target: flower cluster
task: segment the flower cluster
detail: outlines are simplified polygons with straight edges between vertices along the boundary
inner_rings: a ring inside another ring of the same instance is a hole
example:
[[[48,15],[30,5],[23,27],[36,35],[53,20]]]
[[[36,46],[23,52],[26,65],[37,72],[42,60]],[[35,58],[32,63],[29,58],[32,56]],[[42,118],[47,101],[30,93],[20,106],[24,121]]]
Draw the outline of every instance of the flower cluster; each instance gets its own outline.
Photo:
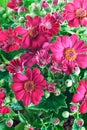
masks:
[[[0,114],[4,115],[10,113],[12,108],[14,109],[15,117],[18,113],[19,120],[26,124],[22,127],[30,130],[34,130],[33,125],[37,125],[38,117],[35,123],[28,124],[34,121],[36,117],[31,119],[26,113],[30,116],[33,110],[34,109],[38,111],[40,108],[39,112],[34,112],[33,112],[32,116],[36,116],[37,113],[39,113],[38,116],[40,119],[40,126],[47,123],[43,123],[49,116],[51,113],[50,119],[53,117],[54,120],[50,120],[50,127],[51,125],[54,130],[54,126],[59,125],[61,127],[60,123],[62,118],[69,118],[70,114],[76,117],[76,115],[85,114],[87,111],[87,70],[86,72],[87,66],[87,44],[86,46],[87,41],[82,37],[82,33],[87,34],[84,30],[86,30],[87,22],[87,0],[74,0],[70,2],[63,1],[64,5],[60,2],[56,0],[51,1],[51,6],[49,1],[44,0],[37,5],[30,1],[29,6],[21,0],[11,0],[7,3],[7,7],[13,11],[13,15],[9,19],[7,24],[13,24],[10,26],[2,24],[2,26],[0,29],[0,49],[1,54],[0,58],[0,71],[4,80],[5,84],[0,82],[1,87],[0,90]],[[12,97],[10,105],[7,105],[10,103],[5,103],[5,100],[8,92]],[[78,121],[75,120],[75,125],[82,126],[84,121],[79,123],[79,118],[77,117]],[[6,121],[7,126],[12,127],[13,123],[13,119],[11,123],[10,121],[11,119]],[[67,107],[67,111],[63,111],[60,107]],[[70,95],[70,101],[66,100],[66,97],[68,100],[68,95]],[[21,14],[24,17],[20,17],[20,13],[21,12],[24,14]],[[20,104],[16,110],[14,107]],[[68,108],[70,108],[71,113],[68,112]],[[6,82],[8,87],[7,89],[5,86]],[[44,129],[45,125],[40,129]],[[62,117],[60,119],[60,112]],[[9,87],[11,90],[9,93]],[[17,105],[14,105],[16,101]],[[30,107],[30,112],[28,111]],[[59,9],[59,12],[56,10]],[[11,108],[8,107],[11,105]]]

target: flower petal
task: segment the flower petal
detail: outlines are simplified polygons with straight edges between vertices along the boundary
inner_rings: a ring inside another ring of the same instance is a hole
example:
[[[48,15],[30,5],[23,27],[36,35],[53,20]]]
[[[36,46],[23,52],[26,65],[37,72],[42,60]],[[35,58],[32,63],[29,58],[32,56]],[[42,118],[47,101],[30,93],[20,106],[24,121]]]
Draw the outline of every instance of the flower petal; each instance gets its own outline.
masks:
[[[26,71],[27,76],[29,80],[32,80],[32,72],[30,68],[29,67]]]
[[[31,95],[29,93],[25,93],[24,97],[23,98],[23,102],[25,106],[28,106],[30,103],[31,99]]]
[[[40,103],[41,98],[44,94],[43,90],[37,89],[32,93],[31,97],[32,103],[36,105]]]
[[[77,103],[83,100],[84,96],[84,94],[78,93],[79,94],[74,94],[72,98],[72,102]]]
[[[80,108],[80,112],[83,114],[85,114],[87,110],[87,101],[85,101],[81,104]]]
[[[12,85],[12,89],[15,91],[21,91],[19,90],[23,89],[23,84],[21,83],[15,83],[13,84]]]
[[[87,55],[83,54],[79,55],[78,55],[76,59],[76,60],[78,64],[78,66],[79,66],[84,69],[85,68],[87,67]]]
[[[23,97],[25,93],[25,91],[23,90],[20,91],[15,93],[17,101],[18,100],[22,100]]]

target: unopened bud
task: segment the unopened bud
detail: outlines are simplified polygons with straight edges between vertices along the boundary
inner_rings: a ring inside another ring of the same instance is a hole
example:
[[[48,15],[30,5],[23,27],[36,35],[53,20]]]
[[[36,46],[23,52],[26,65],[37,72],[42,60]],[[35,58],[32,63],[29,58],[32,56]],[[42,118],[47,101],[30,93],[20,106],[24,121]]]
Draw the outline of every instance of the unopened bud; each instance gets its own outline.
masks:
[[[79,130],[86,130],[85,127],[80,127]]]
[[[68,79],[65,81],[65,83],[67,87],[71,87],[72,85],[72,80]]]
[[[6,124],[8,127],[12,127],[13,125],[13,120],[12,119],[8,119],[6,122]]]
[[[46,91],[45,92],[44,96],[45,94],[45,98],[49,98],[50,94],[50,92]]]
[[[56,88],[55,93],[56,96],[59,96],[61,94],[61,90],[58,88]]]
[[[79,119],[78,121],[77,119],[77,125],[79,126],[83,126],[84,122],[84,120],[83,119]]]
[[[69,112],[68,111],[64,111],[62,114],[62,115],[64,118],[68,118],[69,116]]]
[[[72,104],[70,107],[71,112],[77,112],[78,108],[76,105]]]

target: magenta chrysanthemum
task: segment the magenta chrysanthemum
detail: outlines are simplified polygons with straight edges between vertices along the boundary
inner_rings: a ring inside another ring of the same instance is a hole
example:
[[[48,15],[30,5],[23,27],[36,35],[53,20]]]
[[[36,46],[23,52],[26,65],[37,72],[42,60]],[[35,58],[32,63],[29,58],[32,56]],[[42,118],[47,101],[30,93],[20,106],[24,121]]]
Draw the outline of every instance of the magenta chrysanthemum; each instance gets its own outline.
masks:
[[[87,109],[87,81],[85,81],[81,80],[77,89],[77,94],[74,94],[72,100],[72,102],[77,103],[82,102],[81,106],[80,107],[80,111],[82,114],[86,113]]]
[[[66,65],[68,70],[67,69],[68,73],[71,73],[73,68],[77,65],[82,68],[83,68],[83,69],[87,67],[87,56],[86,51],[87,53],[87,47],[83,40],[79,40],[77,35],[72,35],[71,37],[67,36],[59,36],[54,44],[52,44],[51,48],[52,54],[53,52],[52,57],[53,58],[51,59],[56,60],[56,62],[62,61],[60,62]]]
[[[27,28],[21,27],[22,26],[16,27],[15,31],[17,34],[22,36],[22,40],[21,44],[22,48],[27,49],[25,48],[30,48],[36,50],[40,49],[44,43],[44,42],[48,42],[49,38],[46,34],[39,29],[39,26],[41,22],[41,18],[38,16],[36,16],[33,18],[30,16],[25,17],[27,18],[26,23]]]
[[[87,1],[87,0],[73,0],[73,3],[68,3],[66,4],[64,14],[65,20],[69,20],[69,23],[68,24],[73,27],[77,27],[81,25],[86,26],[87,26],[87,3],[86,5]]]
[[[58,23],[56,18],[50,14],[48,14],[43,18],[42,19],[41,26],[40,27],[42,31],[52,36],[56,35],[59,31],[59,23]]]
[[[37,68],[36,68],[32,70],[29,68],[26,70],[26,75],[19,73],[16,74],[13,78],[14,83],[12,85],[12,89],[14,90],[17,100],[22,100],[24,104],[24,105],[28,106],[30,103],[31,102],[36,105],[37,103],[38,105],[41,100],[41,98],[44,94],[43,88],[46,86],[46,81],[45,81],[43,76],[40,74],[40,70]]]
[[[22,60],[17,58],[18,59],[11,60],[7,67],[7,70],[11,73],[16,74],[14,73],[22,72],[24,70],[24,66],[23,65]]]

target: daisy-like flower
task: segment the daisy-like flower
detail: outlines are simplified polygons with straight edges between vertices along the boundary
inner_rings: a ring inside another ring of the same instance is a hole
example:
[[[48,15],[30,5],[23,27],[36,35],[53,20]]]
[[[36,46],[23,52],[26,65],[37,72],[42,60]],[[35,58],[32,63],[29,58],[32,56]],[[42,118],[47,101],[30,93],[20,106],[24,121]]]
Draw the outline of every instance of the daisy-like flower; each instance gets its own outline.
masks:
[[[10,28],[8,28],[6,35],[6,39],[4,40],[6,40],[3,48],[6,52],[10,52],[16,50],[18,50],[20,47],[20,39],[16,36],[18,35],[14,32],[15,31]]]
[[[15,31],[17,34],[22,36],[23,38],[22,39],[22,43],[21,44],[22,48],[29,48],[30,47],[32,49],[36,50],[41,48],[44,43],[44,42],[48,42],[49,39],[46,34],[41,31],[40,31],[39,27],[41,20],[42,19],[38,16],[36,16],[33,18],[30,16],[25,17],[27,18],[26,23],[27,28],[22,27],[20,26],[15,29]]]
[[[22,100],[25,106],[28,106],[30,103],[31,102],[36,105],[37,104],[39,104],[43,95],[44,95],[44,93],[43,89],[46,85],[46,80],[45,82],[44,78],[41,74],[39,69],[37,68],[36,68],[32,70],[29,68],[26,70],[26,75],[19,73],[16,74],[13,78],[14,83],[12,85],[12,89],[14,90],[16,97],[17,100]]]
[[[24,68],[22,60],[17,58],[18,59],[15,59],[11,60],[7,67],[7,70],[11,73],[15,74],[19,72],[21,72],[25,69]]]
[[[82,102],[81,106],[80,107],[80,112],[83,114],[87,112],[87,80],[85,81],[81,80],[77,89],[77,93],[73,95],[72,100],[72,102],[77,103]]]
[[[85,26],[87,26],[87,3],[86,5],[87,1],[87,0],[73,0],[73,3],[67,3],[65,7],[64,16],[65,16],[65,20],[68,20],[69,21],[68,25],[69,23],[69,26],[74,27],[79,27],[80,25]]]
[[[23,10],[23,12],[28,10],[23,6],[23,4],[22,0],[11,0],[7,3],[7,7],[8,7],[14,10],[14,12],[18,12],[18,11],[20,8],[22,12]]]
[[[56,35],[59,31],[59,23],[58,23],[56,18],[50,14],[48,14],[43,18],[42,19],[42,23],[41,21],[40,29],[44,32],[52,36]]]
[[[22,55],[21,54],[21,59],[24,65],[25,66],[29,66],[30,67],[37,63],[36,57],[37,51],[29,50],[28,52]]]
[[[2,50],[6,42],[7,36],[7,31],[5,30],[3,31],[0,27],[0,47]]]
[[[68,71],[67,69],[68,73],[72,73],[72,69],[74,69],[76,65],[77,65],[82,68],[83,68],[83,69],[87,67],[87,53],[86,55],[87,50],[87,46],[84,42],[83,40],[79,40],[77,35],[73,34],[75,35],[69,36],[71,37],[67,36],[59,36],[54,44],[51,45],[52,56],[53,57],[51,58],[56,60],[56,62],[62,61],[60,62],[63,63],[67,66]]]
[[[37,51],[36,60],[38,65],[43,66],[44,66],[50,63],[51,59],[51,57],[47,50],[43,49],[41,49],[38,53]]]

